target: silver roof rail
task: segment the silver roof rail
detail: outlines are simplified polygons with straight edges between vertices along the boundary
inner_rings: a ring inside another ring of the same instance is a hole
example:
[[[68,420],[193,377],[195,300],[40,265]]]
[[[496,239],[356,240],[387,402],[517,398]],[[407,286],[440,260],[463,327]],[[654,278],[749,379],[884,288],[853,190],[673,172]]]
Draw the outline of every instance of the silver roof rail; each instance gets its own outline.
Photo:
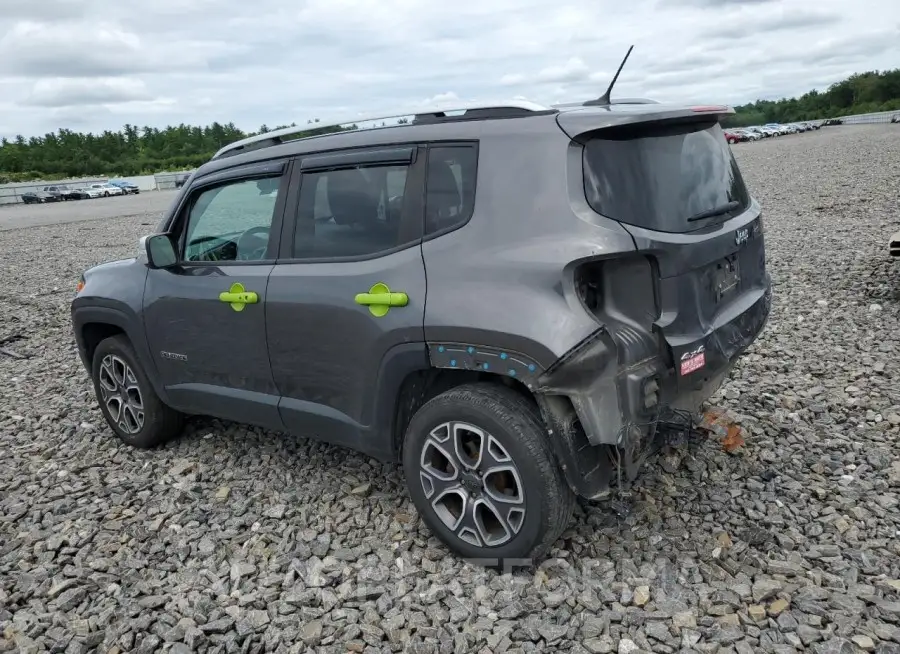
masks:
[[[322,121],[284,128],[254,135],[222,147],[211,159],[217,159],[231,153],[236,154],[283,143],[289,137],[309,131],[354,125],[376,121],[398,120],[406,117],[414,124],[466,118],[465,113],[472,112],[475,118],[507,117],[526,115],[530,112],[539,113],[554,113],[557,109],[521,99],[494,103],[459,103],[442,105],[415,107],[405,111],[393,111],[387,114],[352,117]],[[398,126],[396,122],[390,125],[378,125],[370,127],[358,127],[358,129],[373,129]],[[463,112],[461,116],[448,115]],[[316,138],[312,136],[303,138]]]

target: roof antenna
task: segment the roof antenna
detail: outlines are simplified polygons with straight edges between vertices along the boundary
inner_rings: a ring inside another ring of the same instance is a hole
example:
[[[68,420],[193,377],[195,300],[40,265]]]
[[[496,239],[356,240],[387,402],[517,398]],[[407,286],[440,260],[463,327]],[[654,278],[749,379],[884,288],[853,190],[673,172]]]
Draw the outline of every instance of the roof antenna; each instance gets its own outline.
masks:
[[[617,71],[605,93],[599,98],[585,102],[584,106],[607,106],[611,104],[610,99],[611,91],[634,46],[632,44],[628,50]]]

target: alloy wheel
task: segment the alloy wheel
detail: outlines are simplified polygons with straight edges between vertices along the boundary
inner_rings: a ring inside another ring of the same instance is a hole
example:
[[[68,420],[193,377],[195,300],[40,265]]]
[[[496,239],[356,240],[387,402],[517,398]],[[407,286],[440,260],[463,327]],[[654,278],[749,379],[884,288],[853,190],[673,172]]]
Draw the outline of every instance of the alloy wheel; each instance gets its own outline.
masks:
[[[99,373],[99,383],[102,399],[112,419],[121,430],[130,435],[137,434],[143,427],[145,417],[143,399],[137,379],[129,364],[120,357],[109,353],[102,360]]]
[[[478,547],[495,547],[505,544],[517,534],[524,523],[526,512],[525,493],[520,473],[512,458],[500,442],[484,430],[472,424],[454,421],[441,424],[430,432],[421,453],[419,475],[425,496],[440,521],[462,541]]]

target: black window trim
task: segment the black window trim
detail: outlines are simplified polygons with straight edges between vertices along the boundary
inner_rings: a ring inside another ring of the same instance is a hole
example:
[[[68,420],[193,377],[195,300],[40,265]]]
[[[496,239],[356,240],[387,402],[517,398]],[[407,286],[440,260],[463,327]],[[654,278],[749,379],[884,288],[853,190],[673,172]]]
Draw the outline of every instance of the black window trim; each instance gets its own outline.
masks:
[[[425,243],[460,229],[468,224],[474,215],[477,203],[478,183],[478,176],[480,160],[480,142],[476,139],[464,140],[428,142],[428,151],[425,156],[426,166],[430,160],[430,152],[432,148],[461,147],[469,147],[473,149],[475,154],[475,186],[472,198],[472,207],[465,219],[449,226],[425,235],[425,206],[423,206],[423,238],[421,242]],[[427,172],[426,173],[424,194],[425,200],[427,204]]]
[[[335,170],[346,168],[398,165],[412,165],[418,148],[411,146],[407,147],[375,148],[354,152],[319,154],[303,158],[300,163],[300,170],[305,174]]]
[[[177,207],[172,213],[165,227],[165,232],[173,241],[178,259],[176,266],[180,268],[249,266],[272,265],[276,262],[276,257],[280,243],[287,199],[293,166],[293,160],[288,156],[280,159],[244,164],[192,179],[189,188],[182,194]],[[264,259],[248,261],[241,260],[227,261],[188,261],[183,258],[183,249],[181,241],[190,206],[199,194],[213,187],[268,177],[277,177],[280,173],[280,180],[267,249],[267,255]]]
[[[296,156],[294,161],[301,161],[293,167],[282,228],[281,241],[276,265],[331,263],[349,263],[377,259],[421,245],[424,222],[424,211],[425,163],[428,157],[422,156],[425,145],[420,141],[391,145],[356,146],[339,153],[312,153]],[[408,166],[403,212],[400,221],[400,230],[409,230],[410,238],[397,246],[363,255],[296,258],[293,254],[300,194],[304,175],[345,168],[365,168],[404,164]],[[316,166],[315,161],[336,160],[340,156],[341,166]],[[408,162],[396,161],[397,152],[410,151]],[[312,166],[304,168],[303,161],[308,159],[314,162]]]

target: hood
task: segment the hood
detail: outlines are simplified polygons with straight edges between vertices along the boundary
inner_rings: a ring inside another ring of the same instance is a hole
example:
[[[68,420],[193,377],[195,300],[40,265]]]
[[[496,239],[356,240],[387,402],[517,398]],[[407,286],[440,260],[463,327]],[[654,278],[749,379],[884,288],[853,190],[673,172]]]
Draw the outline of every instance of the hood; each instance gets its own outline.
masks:
[[[128,258],[105,262],[98,264],[87,269],[84,273],[85,278],[91,275],[108,272],[132,265],[136,262],[137,258],[135,257]]]

